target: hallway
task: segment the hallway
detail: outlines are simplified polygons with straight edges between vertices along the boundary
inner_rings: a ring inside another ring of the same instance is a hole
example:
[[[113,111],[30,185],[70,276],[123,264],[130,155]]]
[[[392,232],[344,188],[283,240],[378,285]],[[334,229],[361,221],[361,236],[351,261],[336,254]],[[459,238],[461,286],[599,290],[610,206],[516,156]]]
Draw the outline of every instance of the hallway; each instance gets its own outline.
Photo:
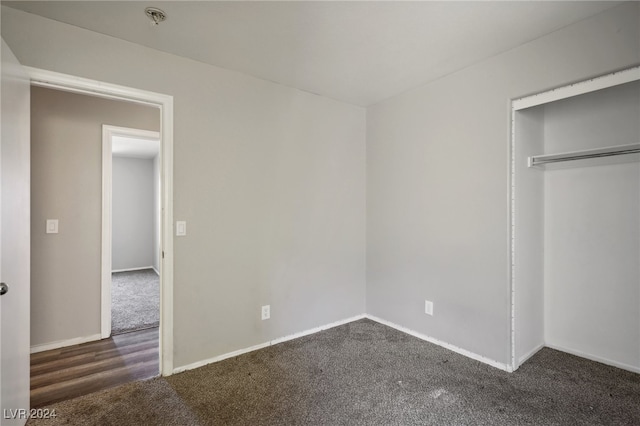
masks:
[[[159,375],[159,339],[158,327],[122,334],[102,340],[31,354],[31,408],[37,408],[133,381],[147,379]]]

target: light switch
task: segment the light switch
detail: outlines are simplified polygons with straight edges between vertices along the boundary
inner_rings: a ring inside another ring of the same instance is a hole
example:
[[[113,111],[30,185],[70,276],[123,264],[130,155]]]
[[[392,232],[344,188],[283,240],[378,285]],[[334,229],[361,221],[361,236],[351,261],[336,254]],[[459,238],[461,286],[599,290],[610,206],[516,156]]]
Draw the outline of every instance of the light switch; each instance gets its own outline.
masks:
[[[177,221],[176,224],[176,236],[186,236],[186,221]]]
[[[46,220],[46,233],[49,234],[57,234],[58,232],[58,220],[56,219],[50,219]]]

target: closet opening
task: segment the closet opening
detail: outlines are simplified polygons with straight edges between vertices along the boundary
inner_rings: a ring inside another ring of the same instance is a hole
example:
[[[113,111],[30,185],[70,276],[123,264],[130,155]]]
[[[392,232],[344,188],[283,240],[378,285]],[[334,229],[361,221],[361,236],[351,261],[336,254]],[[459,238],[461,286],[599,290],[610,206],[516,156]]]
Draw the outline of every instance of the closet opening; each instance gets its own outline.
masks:
[[[542,348],[547,347],[631,371],[640,373],[640,66],[515,101],[512,105],[510,270],[511,274],[512,338],[512,365],[514,370]]]

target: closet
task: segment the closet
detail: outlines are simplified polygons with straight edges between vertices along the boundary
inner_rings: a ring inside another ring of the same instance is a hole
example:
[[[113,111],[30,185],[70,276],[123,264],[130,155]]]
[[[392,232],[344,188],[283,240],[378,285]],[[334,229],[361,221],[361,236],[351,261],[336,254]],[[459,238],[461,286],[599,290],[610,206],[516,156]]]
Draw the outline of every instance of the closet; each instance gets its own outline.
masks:
[[[513,102],[511,161],[511,228],[512,364],[515,369],[544,346],[640,373],[640,67],[620,72]]]

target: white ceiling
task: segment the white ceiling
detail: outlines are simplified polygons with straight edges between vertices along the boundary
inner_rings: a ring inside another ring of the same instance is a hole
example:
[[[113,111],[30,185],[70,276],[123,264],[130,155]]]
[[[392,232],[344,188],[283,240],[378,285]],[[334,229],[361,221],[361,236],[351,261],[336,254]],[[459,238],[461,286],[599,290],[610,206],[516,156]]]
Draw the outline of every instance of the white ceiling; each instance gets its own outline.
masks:
[[[354,104],[366,106],[428,82],[615,6],[621,2],[570,1],[562,2],[513,1],[435,2],[302,1],[298,2],[138,1],[121,2],[105,1],[30,1],[26,2],[3,2],[11,7],[150,47]],[[143,11],[146,6],[157,6],[167,12],[168,20],[155,27],[151,26]]]
[[[160,144],[158,140],[141,139],[128,137],[116,136],[112,136],[112,154],[115,156],[140,158],[145,159],[151,159],[156,157],[159,153],[159,148]]]

